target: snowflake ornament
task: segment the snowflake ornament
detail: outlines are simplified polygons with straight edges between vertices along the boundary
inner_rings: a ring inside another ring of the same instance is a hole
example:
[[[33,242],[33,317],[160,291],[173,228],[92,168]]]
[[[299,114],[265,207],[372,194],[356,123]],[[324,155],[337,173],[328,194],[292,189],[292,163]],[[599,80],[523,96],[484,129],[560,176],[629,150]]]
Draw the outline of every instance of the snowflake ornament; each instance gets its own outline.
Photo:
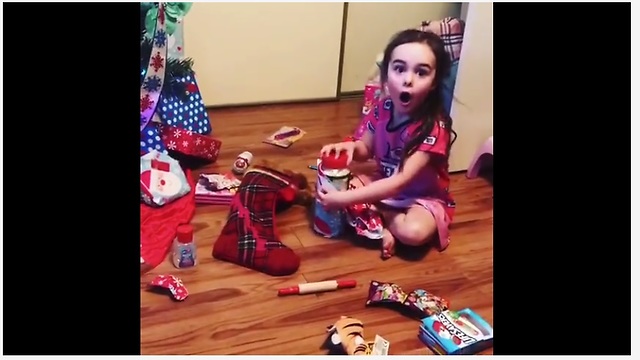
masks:
[[[154,39],[155,45],[158,47],[164,47],[166,43],[167,39],[167,35],[165,31],[161,29],[157,31],[156,32]]]
[[[152,100],[151,100],[149,95],[147,94],[140,98],[140,109],[141,113],[148,109],[149,109],[153,106],[155,102]],[[143,115],[141,115],[141,120],[143,117]]]
[[[150,66],[153,67],[154,71],[157,72],[158,72],[159,69],[164,67],[163,60],[164,62],[164,58],[161,55],[159,51],[150,59]]]
[[[152,92],[156,92],[160,90],[162,82],[162,79],[156,75],[153,75],[146,78],[144,84],[143,83],[143,88],[147,91]]]

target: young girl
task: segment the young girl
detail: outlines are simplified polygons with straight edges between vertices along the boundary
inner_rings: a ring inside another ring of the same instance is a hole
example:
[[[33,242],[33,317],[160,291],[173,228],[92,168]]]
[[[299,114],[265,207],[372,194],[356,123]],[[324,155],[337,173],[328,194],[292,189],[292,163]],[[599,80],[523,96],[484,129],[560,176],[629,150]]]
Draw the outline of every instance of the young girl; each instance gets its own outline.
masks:
[[[448,160],[451,146],[455,138],[451,118],[443,111],[442,90],[443,79],[447,77],[450,66],[450,59],[439,36],[433,33],[416,30],[406,30],[395,35],[385,49],[381,69],[380,80],[385,93],[376,108],[363,118],[367,128],[359,139],[324,146],[321,151],[323,155],[346,152],[349,160],[364,161],[374,157],[377,163],[377,171],[366,186],[343,192],[334,191],[318,194],[318,199],[322,205],[330,209],[342,208],[356,204],[375,203],[383,218],[385,225],[382,242],[384,259],[393,255],[396,240],[411,246],[418,246],[434,240],[438,250],[444,250],[449,244],[449,226],[453,216],[455,204],[449,193]]]

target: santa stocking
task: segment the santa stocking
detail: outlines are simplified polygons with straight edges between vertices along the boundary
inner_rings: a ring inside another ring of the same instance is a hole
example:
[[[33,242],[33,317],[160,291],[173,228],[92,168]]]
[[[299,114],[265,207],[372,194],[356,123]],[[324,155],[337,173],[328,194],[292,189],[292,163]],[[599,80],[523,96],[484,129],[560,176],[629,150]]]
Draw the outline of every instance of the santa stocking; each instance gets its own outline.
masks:
[[[275,225],[276,206],[293,204],[297,189],[290,177],[274,170],[262,167],[256,167],[245,174],[231,205],[230,213],[220,235],[214,245],[212,256],[218,259],[230,262],[274,276],[290,275],[299,269],[300,259],[293,251],[280,242]]]

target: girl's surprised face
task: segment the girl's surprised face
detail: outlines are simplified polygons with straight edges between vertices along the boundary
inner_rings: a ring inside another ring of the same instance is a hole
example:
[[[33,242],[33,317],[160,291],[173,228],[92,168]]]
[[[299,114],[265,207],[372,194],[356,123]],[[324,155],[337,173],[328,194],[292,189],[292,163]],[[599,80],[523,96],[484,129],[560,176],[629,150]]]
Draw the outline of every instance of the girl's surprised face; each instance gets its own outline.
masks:
[[[436,56],[428,45],[421,43],[407,43],[398,46],[393,50],[389,64],[388,71],[387,86],[389,94],[392,100],[396,111],[403,114],[409,114],[423,103],[435,85],[434,81],[436,69]]]

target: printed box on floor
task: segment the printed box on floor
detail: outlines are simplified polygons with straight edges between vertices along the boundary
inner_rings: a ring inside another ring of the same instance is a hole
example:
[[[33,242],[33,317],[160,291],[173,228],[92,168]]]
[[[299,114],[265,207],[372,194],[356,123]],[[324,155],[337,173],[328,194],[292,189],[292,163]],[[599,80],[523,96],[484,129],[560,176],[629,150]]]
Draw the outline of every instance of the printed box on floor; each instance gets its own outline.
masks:
[[[442,355],[452,355],[475,354],[492,346],[493,342],[493,329],[488,323],[477,314],[468,308],[458,311],[448,310],[423,319],[419,336],[422,341],[436,353]]]

